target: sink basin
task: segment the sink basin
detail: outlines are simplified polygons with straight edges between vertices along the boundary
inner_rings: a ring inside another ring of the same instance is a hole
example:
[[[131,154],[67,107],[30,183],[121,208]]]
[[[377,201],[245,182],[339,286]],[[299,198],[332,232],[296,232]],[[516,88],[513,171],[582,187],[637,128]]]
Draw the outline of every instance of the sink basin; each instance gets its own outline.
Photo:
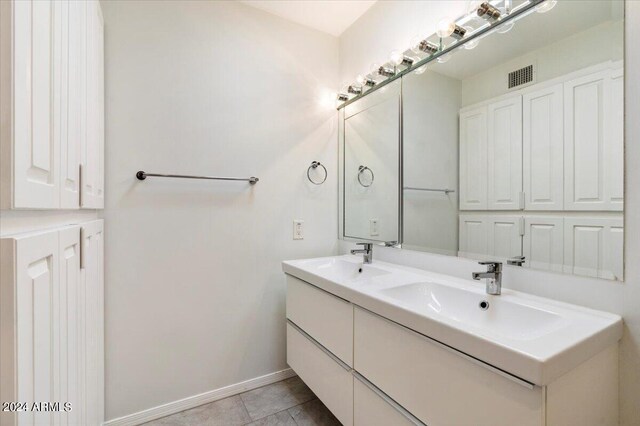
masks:
[[[478,333],[488,336],[500,336],[512,339],[533,339],[552,332],[566,325],[566,321],[559,314],[511,300],[494,297],[490,300],[484,294],[469,290],[452,287],[434,283],[424,282],[403,285],[382,290],[380,293],[391,298],[401,305],[415,311],[427,311],[459,323],[467,325]]]
[[[309,262],[308,267],[315,269],[318,274],[338,280],[344,279],[348,281],[359,280],[366,280],[380,275],[389,274],[389,272],[361,262],[356,262],[333,258],[322,260]]]
[[[283,271],[350,302],[516,377],[536,385],[546,385],[587,360],[618,342],[622,336],[622,320],[620,316],[522,293],[503,287],[502,296],[486,295],[483,283],[374,260],[373,264],[362,265],[362,257],[347,255],[322,258],[283,261]]]

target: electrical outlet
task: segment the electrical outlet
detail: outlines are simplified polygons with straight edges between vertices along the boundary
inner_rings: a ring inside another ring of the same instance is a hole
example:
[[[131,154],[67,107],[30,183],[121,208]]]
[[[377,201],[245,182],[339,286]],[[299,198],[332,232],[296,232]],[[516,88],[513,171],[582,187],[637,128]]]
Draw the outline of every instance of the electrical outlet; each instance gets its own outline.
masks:
[[[379,234],[379,230],[378,219],[370,219],[370,236],[378,236]]]
[[[304,238],[304,221],[302,220],[294,220],[293,223],[293,240],[303,240]]]

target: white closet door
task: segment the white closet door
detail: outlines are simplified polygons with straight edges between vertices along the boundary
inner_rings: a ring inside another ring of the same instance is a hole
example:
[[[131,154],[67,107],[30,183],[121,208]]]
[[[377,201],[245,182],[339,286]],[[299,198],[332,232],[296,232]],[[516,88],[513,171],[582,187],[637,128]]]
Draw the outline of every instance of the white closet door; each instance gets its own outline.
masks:
[[[522,255],[522,243],[523,221],[522,216],[489,216],[487,219],[487,226],[488,254],[490,258],[503,261],[513,257]]]
[[[104,81],[103,68],[104,64],[103,57],[104,52],[103,43],[103,20],[99,2],[95,0],[86,2],[86,114],[86,137],[82,146],[82,175],[81,179],[82,185],[81,203],[83,208],[103,208],[104,204],[103,176],[104,162]]]
[[[604,153],[605,161],[606,183],[606,194],[610,210],[622,211],[624,198],[624,80],[623,67],[611,70],[610,79],[610,88],[608,100],[609,104],[606,116],[607,117],[605,137],[606,143]]]
[[[16,376],[17,397],[16,401],[37,402],[53,401],[54,375],[53,353],[54,345],[52,329],[54,322],[52,305],[53,295],[59,292],[58,258],[58,233],[55,231],[15,240],[15,284],[16,298],[15,303],[17,372]],[[49,412],[37,412],[32,411],[18,413],[18,424],[50,424],[53,415]]]
[[[525,258],[524,266],[536,269],[563,272],[563,238],[564,234],[563,217],[534,216],[525,218],[525,225],[523,241],[523,254]]]
[[[13,177],[14,181],[13,208],[58,208],[60,199],[59,159],[61,120],[64,115],[61,110],[64,92],[59,85],[62,79],[51,76],[60,77],[63,70],[59,68],[63,62],[56,58],[61,46],[61,20],[54,20],[54,6],[52,1],[13,1],[13,84],[13,121],[14,165]]]
[[[606,132],[607,98],[610,88],[609,71],[605,70],[569,81],[564,84],[565,124],[564,134],[565,178],[565,210],[609,210],[611,206],[607,199],[606,189],[606,178],[604,154],[606,149]]]
[[[56,414],[57,418],[55,424],[68,425],[81,424],[78,414],[82,399],[81,397],[79,377],[80,369],[79,359],[82,349],[79,344],[80,325],[78,312],[81,307],[79,298],[80,276],[79,260],[80,252],[80,235],[79,226],[64,229],[59,232],[59,251],[60,279],[59,292],[54,305],[56,312],[55,318],[58,324],[55,328],[57,349],[54,356],[58,361],[54,363],[58,383],[54,390],[55,401],[71,403],[72,410],[68,412],[61,412]]]
[[[488,166],[485,172],[488,176],[488,210],[518,210],[524,207],[520,201],[522,189],[522,97],[519,95],[511,98],[490,104],[487,109],[488,129],[487,149],[488,155]]]
[[[563,156],[563,85],[559,84],[523,94],[523,178],[526,210],[563,210],[563,175],[564,171]]]
[[[489,246],[487,237],[488,233],[487,219],[485,216],[469,215],[460,215],[459,221],[460,225],[459,234],[459,256],[477,259],[484,259],[489,251]]]
[[[83,303],[82,325],[84,337],[83,375],[85,402],[82,412],[83,424],[92,425],[100,425],[104,420],[104,292],[103,287],[104,263],[103,220],[97,220],[82,225],[82,286],[81,299]]]
[[[460,210],[487,210],[487,111],[486,106],[461,112],[460,117]]]
[[[564,222],[565,232],[564,243],[564,257],[565,271],[574,274],[610,279],[623,280],[623,217],[565,217]]]

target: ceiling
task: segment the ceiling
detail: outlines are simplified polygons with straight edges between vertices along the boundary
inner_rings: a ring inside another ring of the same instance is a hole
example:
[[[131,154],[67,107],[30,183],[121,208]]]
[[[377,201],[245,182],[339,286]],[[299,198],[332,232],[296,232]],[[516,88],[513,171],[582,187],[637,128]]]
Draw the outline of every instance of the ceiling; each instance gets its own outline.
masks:
[[[332,35],[337,37],[370,8],[377,0],[240,0],[243,3],[300,24]]]

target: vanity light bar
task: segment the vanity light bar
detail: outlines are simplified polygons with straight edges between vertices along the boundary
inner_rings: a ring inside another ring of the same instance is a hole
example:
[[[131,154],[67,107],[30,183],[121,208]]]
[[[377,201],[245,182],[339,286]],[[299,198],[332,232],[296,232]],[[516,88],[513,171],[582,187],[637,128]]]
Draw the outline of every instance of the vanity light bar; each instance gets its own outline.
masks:
[[[468,14],[461,17],[455,21],[446,19],[442,21],[443,28],[438,28],[439,38],[450,37],[459,41],[442,48],[427,39],[422,40],[418,46],[419,50],[431,55],[420,60],[405,56],[401,62],[405,69],[397,71],[386,66],[379,67],[375,73],[387,78],[383,81],[377,82],[369,78],[360,86],[355,86],[359,91],[351,91],[351,85],[348,92],[356,95],[349,99],[348,95],[338,94],[338,101],[342,103],[336,107],[340,109],[366,95],[386,85],[410,72],[420,68],[444,55],[449,54],[460,45],[460,40],[470,41],[483,36],[493,30],[495,26],[510,21],[514,21],[532,11],[538,10],[542,13],[553,8],[557,0],[528,0],[504,14],[488,1],[481,3],[479,7]],[[472,30],[459,25],[473,18],[478,15],[489,22],[483,26]],[[362,89],[365,85],[371,87],[366,92]],[[548,3],[550,7],[545,8],[540,6]]]

